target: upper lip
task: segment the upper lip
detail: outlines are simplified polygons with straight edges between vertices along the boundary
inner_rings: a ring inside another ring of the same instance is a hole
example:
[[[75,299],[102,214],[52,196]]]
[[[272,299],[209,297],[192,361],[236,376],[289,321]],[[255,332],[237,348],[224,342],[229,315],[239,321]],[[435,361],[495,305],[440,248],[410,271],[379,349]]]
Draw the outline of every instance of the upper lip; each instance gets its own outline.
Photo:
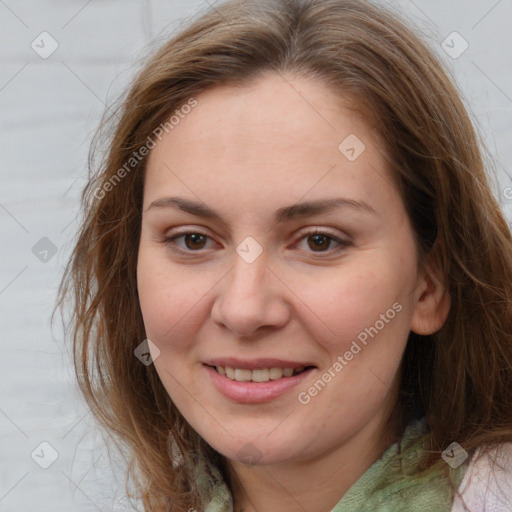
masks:
[[[315,366],[311,362],[305,361],[300,362],[294,361],[289,361],[281,359],[267,358],[260,358],[249,360],[243,360],[238,358],[228,357],[223,358],[217,358],[204,361],[204,364],[211,366],[217,366],[244,369],[260,369],[276,367],[283,368],[292,368],[294,369],[302,367]]]

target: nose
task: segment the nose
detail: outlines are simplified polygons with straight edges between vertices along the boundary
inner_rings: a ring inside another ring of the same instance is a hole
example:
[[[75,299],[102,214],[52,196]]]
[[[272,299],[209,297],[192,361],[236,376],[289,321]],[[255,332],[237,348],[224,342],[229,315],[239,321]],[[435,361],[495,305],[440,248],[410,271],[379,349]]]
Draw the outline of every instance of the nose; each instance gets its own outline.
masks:
[[[211,316],[213,321],[224,328],[229,330],[233,336],[241,338],[253,338],[269,330],[282,327],[290,320],[290,305],[286,295],[287,288],[274,272],[267,267],[267,259],[263,254],[254,261],[249,263],[235,253],[233,268],[218,285],[218,293],[212,306]]]

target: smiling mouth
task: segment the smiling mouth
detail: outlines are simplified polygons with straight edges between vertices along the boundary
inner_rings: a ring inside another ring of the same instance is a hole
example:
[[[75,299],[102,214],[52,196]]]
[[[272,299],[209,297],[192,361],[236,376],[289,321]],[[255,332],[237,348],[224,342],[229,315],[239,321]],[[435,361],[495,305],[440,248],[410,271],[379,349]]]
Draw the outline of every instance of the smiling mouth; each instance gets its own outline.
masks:
[[[207,365],[216,370],[221,375],[233,380],[240,382],[267,382],[292,377],[315,367],[312,366],[302,366],[297,368],[283,367],[277,367],[254,369],[253,370],[219,366],[213,366]]]

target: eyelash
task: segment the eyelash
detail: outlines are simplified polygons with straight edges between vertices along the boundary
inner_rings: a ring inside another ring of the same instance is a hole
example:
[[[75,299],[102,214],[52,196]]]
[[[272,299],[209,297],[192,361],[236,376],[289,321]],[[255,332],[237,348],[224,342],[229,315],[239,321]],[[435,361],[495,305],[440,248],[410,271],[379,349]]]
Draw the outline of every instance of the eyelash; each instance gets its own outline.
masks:
[[[164,245],[173,251],[183,254],[201,253],[202,249],[197,250],[183,249],[178,247],[175,242],[177,239],[185,237],[186,235],[195,234],[205,237],[211,240],[209,236],[202,232],[195,229],[189,229],[173,235],[169,237],[165,237],[161,241]],[[299,240],[300,241],[316,235],[321,235],[338,244],[338,247],[334,249],[330,249],[326,251],[307,251],[316,254],[325,254],[330,255],[343,250],[347,247],[351,245],[351,243],[345,240],[343,240],[327,232],[316,229],[311,231],[303,233]]]

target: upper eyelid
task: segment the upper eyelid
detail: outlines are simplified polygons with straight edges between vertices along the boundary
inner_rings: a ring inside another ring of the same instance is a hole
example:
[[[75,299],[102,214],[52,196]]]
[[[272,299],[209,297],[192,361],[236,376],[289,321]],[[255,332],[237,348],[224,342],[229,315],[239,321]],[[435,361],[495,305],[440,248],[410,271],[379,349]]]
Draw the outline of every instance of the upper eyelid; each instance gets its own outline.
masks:
[[[330,236],[333,238],[341,238],[338,234],[332,232],[331,230],[335,228],[317,227],[313,226],[303,228],[296,231],[295,236],[302,236],[318,234],[322,234]],[[166,238],[177,237],[181,235],[192,234],[200,234],[207,237],[212,238],[209,234],[203,231],[210,231],[206,228],[202,227],[197,228],[193,227],[186,227],[181,230],[165,236]],[[345,241],[350,241],[351,237],[347,234],[340,235],[350,239]]]
[[[303,228],[296,233],[294,245],[298,244],[300,242],[306,237],[318,234],[325,235],[333,241],[341,246],[349,246],[353,241],[346,235],[349,240],[346,240],[336,234],[333,234],[329,229],[316,227],[311,227],[309,228]],[[217,243],[211,236],[206,233],[202,232],[203,228],[198,229],[193,227],[191,228],[186,228],[177,232],[165,236],[163,241],[173,242],[181,237],[185,236],[188,234],[198,234],[204,236],[212,241],[212,242]],[[184,249],[178,247],[178,250],[191,253],[197,252],[198,253],[204,249],[200,249],[196,251]],[[319,251],[319,254],[323,252],[327,253],[337,250],[335,249],[331,249],[327,251]]]

